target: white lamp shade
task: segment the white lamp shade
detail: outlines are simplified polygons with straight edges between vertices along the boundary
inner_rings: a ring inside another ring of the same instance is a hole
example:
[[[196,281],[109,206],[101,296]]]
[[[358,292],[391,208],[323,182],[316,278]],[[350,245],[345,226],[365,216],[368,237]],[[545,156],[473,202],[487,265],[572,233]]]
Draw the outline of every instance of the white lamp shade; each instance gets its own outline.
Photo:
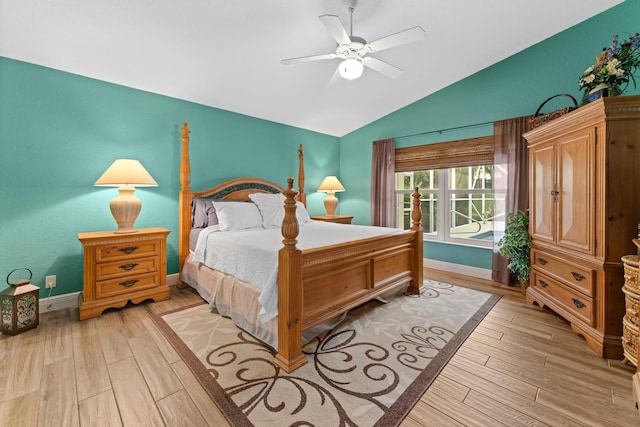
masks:
[[[103,174],[94,184],[96,186],[157,186],[158,184],[146,170],[138,160],[128,159],[117,159]]]
[[[357,79],[363,74],[363,70],[364,66],[360,60],[353,58],[348,58],[342,62],[339,66],[339,72],[342,77],[349,80]]]
[[[334,192],[345,191],[345,189],[336,176],[327,176],[322,182],[319,186],[317,191],[322,192]]]
[[[110,206],[112,214],[118,225],[118,229],[114,233],[132,233],[137,231],[133,226],[142,206],[141,202],[134,194],[136,186],[157,186],[157,183],[146,170],[139,161],[130,159],[118,159],[112,164],[94,184],[96,186],[115,186],[119,187],[119,195],[111,201]]]

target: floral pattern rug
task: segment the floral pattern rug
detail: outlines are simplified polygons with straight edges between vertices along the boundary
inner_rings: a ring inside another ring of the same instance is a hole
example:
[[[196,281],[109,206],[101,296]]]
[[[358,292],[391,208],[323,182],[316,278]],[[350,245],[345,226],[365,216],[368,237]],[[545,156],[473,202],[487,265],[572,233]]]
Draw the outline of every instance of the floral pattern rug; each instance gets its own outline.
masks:
[[[374,300],[352,311],[337,327],[308,343],[303,350],[309,363],[288,375],[273,363],[274,351],[235,326],[231,320],[212,313],[206,303],[153,317],[156,323],[178,351],[232,425],[263,426],[397,426],[420,398],[450,358],[500,297],[496,295],[425,279],[420,296],[402,295],[387,303]]]

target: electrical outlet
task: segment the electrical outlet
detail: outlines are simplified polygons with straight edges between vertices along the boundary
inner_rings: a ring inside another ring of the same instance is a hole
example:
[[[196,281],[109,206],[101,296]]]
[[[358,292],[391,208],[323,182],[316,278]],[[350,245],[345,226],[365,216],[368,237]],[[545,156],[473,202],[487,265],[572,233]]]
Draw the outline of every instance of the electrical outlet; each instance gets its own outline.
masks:
[[[55,288],[56,286],[56,276],[54,275],[50,275],[52,276],[46,276],[45,280],[45,284],[46,288]]]

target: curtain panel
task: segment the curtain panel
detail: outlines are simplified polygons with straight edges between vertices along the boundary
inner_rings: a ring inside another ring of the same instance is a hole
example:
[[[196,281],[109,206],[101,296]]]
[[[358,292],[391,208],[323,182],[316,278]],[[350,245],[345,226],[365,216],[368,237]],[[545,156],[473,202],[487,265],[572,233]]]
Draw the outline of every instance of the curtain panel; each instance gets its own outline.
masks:
[[[496,244],[503,235],[506,221],[506,215],[520,211],[526,212],[529,208],[528,181],[528,152],[526,139],[521,136],[530,129],[529,122],[530,115],[494,122],[494,188],[496,203],[496,216],[505,220],[494,221],[494,244],[492,260],[492,280],[508,285],[517,285],[518,281],[514,274],[507,269],[508,260],[499,254]]]
[[[385,139],[372,142],[372,161],[371,184],[371,225],[376,226],[395,227],[395,171],[394,167],[395,163],[395,146],[394,139]]]

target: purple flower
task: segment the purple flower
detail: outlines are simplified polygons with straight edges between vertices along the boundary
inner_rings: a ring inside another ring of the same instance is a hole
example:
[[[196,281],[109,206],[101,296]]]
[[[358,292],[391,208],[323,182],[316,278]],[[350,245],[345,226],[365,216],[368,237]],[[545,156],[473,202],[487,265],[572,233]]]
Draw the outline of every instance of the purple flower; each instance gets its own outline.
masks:
[[[612,36],[612,41],[610,46],[608,50],[608,59],[610,60],[616,57],[618,50],[617,43],[618,45],[618,35],[616,34]]]

